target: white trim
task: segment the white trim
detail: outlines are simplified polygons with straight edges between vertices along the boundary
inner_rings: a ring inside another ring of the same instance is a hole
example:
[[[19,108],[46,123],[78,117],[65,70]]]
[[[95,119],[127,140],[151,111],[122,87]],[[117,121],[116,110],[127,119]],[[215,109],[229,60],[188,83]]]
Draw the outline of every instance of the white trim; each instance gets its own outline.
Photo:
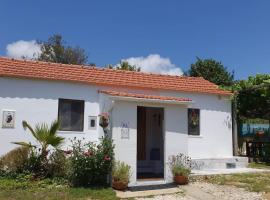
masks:
[[[189,138],[203,138],[203,136],[201,135],[188,135]]]
[[[157,103],[174,104],[192,104],[195,102],[191,101],[183,101],[179,102],[181,101],[171,100],[165,100],[153,99],[139,98],[133,97],[129,97],[117,96],[109,95],[108,94],[109,98],[116,100],[132,101],[136,102],[140,101],[138,102],[146,102]]]
[[[81,131],[66,131],[60,130],[56,132],[59,134],[84,134],[87,132]]]

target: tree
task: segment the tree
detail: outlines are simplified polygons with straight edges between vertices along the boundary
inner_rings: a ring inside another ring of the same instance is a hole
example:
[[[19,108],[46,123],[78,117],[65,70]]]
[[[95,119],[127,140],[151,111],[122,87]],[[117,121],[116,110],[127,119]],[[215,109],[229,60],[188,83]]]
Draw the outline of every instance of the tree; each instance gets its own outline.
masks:
[[[212,59],[201,59],[197,57],[197,59],[196,63],[192,64],[191,64],[190,68],[187,73],[187,75],[197,77],[202,77],[205,79],[218,85],[227,86],[231,86],[234,82],[234,74],[228,71],[226,67],[224,67],[222,63],[214,60]]]
[[[141,69],[135,65],[131,65],[126,61],[120,61],[120,64],[115,67],[113,65],[109,64],[107,67],[110,69],[124,70],[131,71],[138,71],[138,73]]]
[[[50,127],[46,124],[45,123],[39,124],[36,125],[34,129],[25,121],[23,121],[22,124],[24,128],[25,129],[29,129],[32,135],[40,145],[41,149],[41,157],[46,158],[48,151],[49,150],[47,150],[50,145],[55,148],[56,148],[63,143],[64,139],[65,138],[56,135],[57,131],[58,130],[60,125],[59,121],[53,121]],[[30,143],[24,142],[14,142],[14,144],[19,144],[17,145],[25,146],[31,148],[37,148],[37,146]]]
[[[67,64],[77,64],[81,65],[87,63],[88,56],[86,54],[85,50],[77,46],[77,47],[66,46],[65,41],[63,41],[62,36],[58,34],[56,34],[50,37],[49,37],[48,41],[44,41],[44,42],[40,41],[41,49],[41,53],[38,58],[38,60],[48,62],[53,62]]]
[[[235,84],[234,89],[236,91],[235,94],[237,108],[237,112],[240,120],[251,119],[256,119],[256,118],[268,120],[269,120],[270,123],[270,74],[258,74],[255,76],[251,76],[246,80],[242,80]]]

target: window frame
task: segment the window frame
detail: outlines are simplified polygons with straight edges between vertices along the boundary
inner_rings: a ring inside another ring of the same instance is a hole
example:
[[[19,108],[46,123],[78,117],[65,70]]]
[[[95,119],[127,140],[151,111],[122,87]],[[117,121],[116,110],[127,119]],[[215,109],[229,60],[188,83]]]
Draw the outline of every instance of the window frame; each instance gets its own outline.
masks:
[[[61,122],[59,117],[60,115],[60,102],[62,101],[69,102],[73,102],[82,103],[82,108],[83,112],[82,113],[83,117],[82,124],[82,129],[80,130],[62,130],[60,125],[59,130],[59,131],[64,132],[84,132],[84,124],[85,118],[84,120],[85,108],[85,101],[83,100],[69,99],[63,98],[59,98],[58,101],[58,122],[59,120],[61,124]]]
[[[188,132],[188,136],[193,137],[201,137],[201,110],[198,108],[188,108],[187,111],[187,118]],[[199,120],[198,127],[198,134],[192,134],[190,133],[189,118],[189,110],[198,110],[198,113],[199,117],[198,115]]]

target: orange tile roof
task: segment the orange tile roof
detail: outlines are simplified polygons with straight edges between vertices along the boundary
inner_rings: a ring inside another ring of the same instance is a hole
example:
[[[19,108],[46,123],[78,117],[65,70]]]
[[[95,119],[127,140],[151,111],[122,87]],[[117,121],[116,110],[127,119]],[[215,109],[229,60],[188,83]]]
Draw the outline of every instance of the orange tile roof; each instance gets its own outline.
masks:
[[[128,87],[142,89],[157,89],[178,91],[225,95],[231,95],[230,92],[219,89],[218,86],[200,77],[173,76],[147,73],[126,71],[101,68],[78,65],[74,65],[55,63],[19,60],[2,57],[0,57],[0,77],[11,77],[31,79],[38,79],[49,80],[66,81],[90,84],[124,87]]]
[[[192,100],[188,98],[173,97],[169,96],[150,95],[144,94],[134,93],[122,92],[118,91],[104,90],[99,90],[99,93],[102,93],[113,96],[127,97],[143,99],[157,100],[168,101],[186,102],[192,102]]]

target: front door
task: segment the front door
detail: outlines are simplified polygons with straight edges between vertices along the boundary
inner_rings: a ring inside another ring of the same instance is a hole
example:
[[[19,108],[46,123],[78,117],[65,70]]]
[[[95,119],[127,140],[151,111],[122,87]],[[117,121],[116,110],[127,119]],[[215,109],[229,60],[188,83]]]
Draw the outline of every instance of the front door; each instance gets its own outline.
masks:
[[[163,108],[147,107],[143,107],[139,106],[137,109],[137,180],[147,180],[164,179],[164,150],[163,129],[163,125],[164,113]]]

